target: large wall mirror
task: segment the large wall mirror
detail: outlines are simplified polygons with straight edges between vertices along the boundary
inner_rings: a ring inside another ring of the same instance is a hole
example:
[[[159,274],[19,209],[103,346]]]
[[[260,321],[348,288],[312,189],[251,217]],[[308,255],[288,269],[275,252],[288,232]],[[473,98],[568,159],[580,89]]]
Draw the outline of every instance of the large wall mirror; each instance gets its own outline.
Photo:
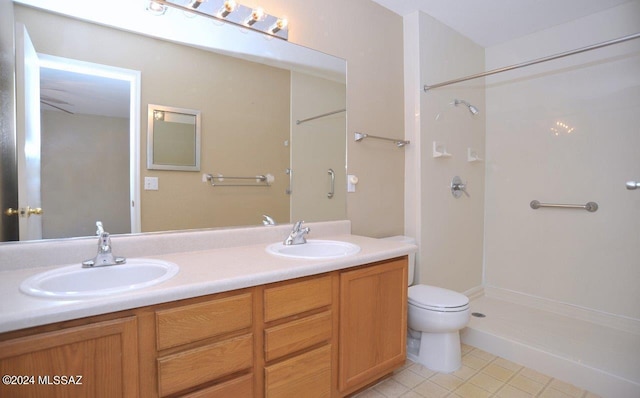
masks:
[[[113,233],[130,233],[256,225],[260,224],[264,213],[282,224],[303,218],[307,222],[346,219],[346,112],[334,112],[346,109],[346,64],[344,60],[284,41],[234,27],[215,23],[205,17],[185,14],[182,10],[170,9],[162,16],[151,15],[145,10],[148,2],[140,0],[115,0],[99,10],[88,2],[52,2],[44,0],[14,0],[14,18],[25,25],[36,50],[40,54],[140,72],[140,80],[137,97],[125,86],[120,101],[115,93],[117,84],[107,86],[108,94],[95,92],[93,96],[126,104],[124,112],[94,116],[82,123],[95,128],[77,132],[88,139],[74,141],[96,142],[89,135],[97,132],[95,118],[105,119],[101,133],[113,128],[126,135],[117,139],[102,138],[100,148],[108,161],[110,154],[125,153],[132,160],[118,162],[130,170],[122,172],[123,182],[112,183],[112,191],[129,192],[122,201],[131,209],[131,217],[113,227],[107,211],[88,214],[85,219],[74,218],[72,225],[62,233],[49,220],[69,218],[63,210],[47,211],[47,192],[42,195],[43,239],[93,235],[97,218]],[[151,121],[146,117],[149,106],[155,104],[200,111],[200,145],[199,171],[186,173],[181,169],[159,169],[156,155],[149,160],[147,134]],[[273,175],[274,180],[267,186],[213,186],[203,177],[207,174],[229,176]],[[69,110],[64,95],[81,83],[59,84],[49,79],[42,92],[50,104]],[[55,119],[59,130],[77,130],[63,126],[64,119],[85,117],[77,113],[60,115],[58,111],[42,105],[43,119]],[[330,199],[326,196],[330,181],[327,169],[335,170],[335,195]],[[55,145],[43,144],[42,159],[58,157],[50,151]],[[145,189],[145,176],[157,179],[158,189]],[[50,128],[43,127],[43,142],[56,142],[55,138],[44,138]],[[70,180],[79,171],[69,169]],[[59,183],[48,184],[54,192]],[[332,116],[312,119],[328,112]],[[117,210],[118,214],[129,216],[127,211]],[[131,114],[129,109],[138,109],[138,114]],[[94,108],[107,109],[107,103]],[[309,118],[313,121],[296,123]]]

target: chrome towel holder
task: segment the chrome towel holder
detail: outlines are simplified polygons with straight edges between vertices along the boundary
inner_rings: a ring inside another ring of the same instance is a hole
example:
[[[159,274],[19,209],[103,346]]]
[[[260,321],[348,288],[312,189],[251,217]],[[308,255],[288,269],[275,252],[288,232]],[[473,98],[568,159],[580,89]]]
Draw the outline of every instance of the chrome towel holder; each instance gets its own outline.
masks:
[[[238,187],[239,186],[262,186],[267,187],[271,185],[274,180],[274,176],[270,174],[263,175],[249,176],[231,176],[207,174],[203,174],[203,182],[210,182],[211,186],[215,187],[232,186]],[[248,182],[228,182],[224,180],[243,180]]]
[[[355,141],[358,142],[362,141],[364,139],[369,138],[388,141],[394,142],[396,146],[400,148],[410,144],[410,141],[406,140],[401,140],[383,137],[376,136],[364,133],[355,132],[354,137],[355,135]]]

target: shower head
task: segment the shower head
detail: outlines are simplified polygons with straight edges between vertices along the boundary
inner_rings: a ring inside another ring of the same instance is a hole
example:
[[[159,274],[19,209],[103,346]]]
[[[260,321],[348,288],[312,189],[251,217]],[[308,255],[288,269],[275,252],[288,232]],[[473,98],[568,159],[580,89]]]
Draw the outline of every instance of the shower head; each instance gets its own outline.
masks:
[[[474,115],[478,114],[479,112],[478,108],[464,100],[454,99],[453,105],[458,106],[459,104],[463,104],[468,108],[470,112]]]

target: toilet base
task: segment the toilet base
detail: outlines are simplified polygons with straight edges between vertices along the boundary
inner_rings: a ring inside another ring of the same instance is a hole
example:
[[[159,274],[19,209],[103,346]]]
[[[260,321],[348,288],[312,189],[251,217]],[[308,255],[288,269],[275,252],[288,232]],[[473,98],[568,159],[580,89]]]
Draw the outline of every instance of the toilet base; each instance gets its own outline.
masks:
[[[459,331],[447,333],[430,333],[422,332],[420,340],[420,345],[417,360],[419,363],[431,370],[443,373],[451,373],[457,371],[461,366],[461,349]]]

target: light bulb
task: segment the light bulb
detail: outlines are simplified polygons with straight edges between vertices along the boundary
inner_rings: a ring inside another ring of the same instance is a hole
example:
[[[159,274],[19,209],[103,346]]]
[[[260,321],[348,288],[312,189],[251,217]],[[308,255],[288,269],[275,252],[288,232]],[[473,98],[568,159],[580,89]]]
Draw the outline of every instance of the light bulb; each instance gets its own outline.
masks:
[[[225,18],[226,17],[232,12],[236,10],[237,6],[237,3],[233,0],[226,0],[221,8],[218,12],[219,17]]]
[[[264,10],[260,7],[253,9],[251,14],[247,19],[245,23],[247,24],[245,25],[251,26],[257,22],[262,21],[265,17],[266,15]]]
[[[283,18],[279,19],[278,19],[274,25],[270,28],[271,33],[275,34],[276,33],[281,30],[286,28],[288,24],[288,23],[287,19]]]

